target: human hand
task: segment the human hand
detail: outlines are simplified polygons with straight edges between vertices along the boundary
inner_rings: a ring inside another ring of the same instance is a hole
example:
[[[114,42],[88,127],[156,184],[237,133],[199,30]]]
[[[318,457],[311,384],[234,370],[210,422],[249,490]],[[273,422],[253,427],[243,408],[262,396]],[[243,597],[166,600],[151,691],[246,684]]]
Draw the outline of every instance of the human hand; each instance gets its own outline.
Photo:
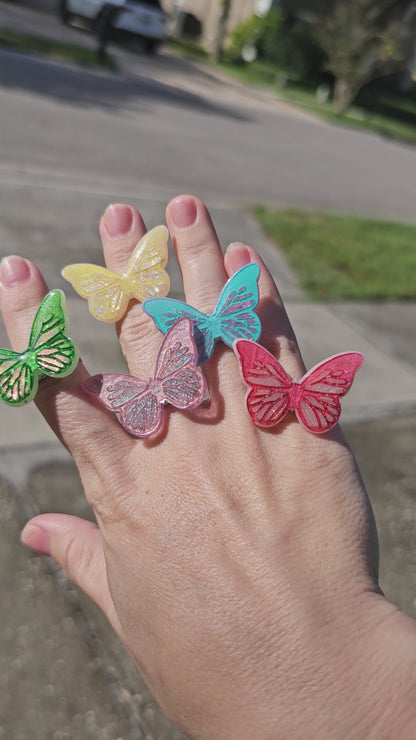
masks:
[[[165,435],[141,442],[128,436],[111,415],[81,390],[89,374],[81,364],[72,375],[61,380],[41,380],[36,404],[76,460],[89,504],[94,508],[98,526],[73,517],[48,513],[34,518],[26,527],[22,536],[28,546],[51,555],[69,575],[104,610],[166,714],[188,737],[215,740],[238,738],[401,737],[409,721],[402,665],[414,668],[416,639],[413,624],[382,597],[377,586],[377,547],[373,517],[353,458],[338,428],[321,437],[310,434],[290,416],[270,432],[257,428],[248,417],[243,403],[245,392],[234,353],[220,345],[203,368],[213,398],[209,412],[170,413]],[[169,203],[166,217],[182,272],[186,301],[204,311],[211,311],[226,278],[249,261],[259,264],[261,340],[292,377],[302,377],[304,369],[293,333],[271,276],[254,250],[241,244],[231,245],[223,259],[209,215],[200,200],[183,196]],[[2,315],[14,349],[25,348],[34,313],[48,289],[34,264],[13,257],[0,266]],[[130,373],[145,378],[151,374],[162,337],[139,304],[132,304],[117,328]],[[108,208],[99,226],[107,267],[121,273],[145,227],[139,213],[126,205]],[[384,728],[395,727],[395,733],[380,733],[380,701]],[[389,710],[394,685],[396,703]]]

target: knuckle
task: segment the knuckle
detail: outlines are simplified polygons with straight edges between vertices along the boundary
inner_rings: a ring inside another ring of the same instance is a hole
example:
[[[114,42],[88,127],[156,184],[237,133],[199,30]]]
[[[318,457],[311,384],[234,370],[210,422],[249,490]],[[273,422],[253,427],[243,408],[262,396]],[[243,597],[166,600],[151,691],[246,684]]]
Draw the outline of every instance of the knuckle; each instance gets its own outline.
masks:
[[[131,352],[131,347],[137,345],[138,337],[142,343],[154,341],[159,332],[157,330],[151,317],[144,313],[139,305],[135,305],[130,310],[123,322],[119,334],[119,338],[123,354],[126,359]]]
[[[191,294],[191,304],[200,311],[208,313],[214,310],[219,296],[219,289],[218,280],[215,275],[211,276],[207,273],[202,281],[200,281],[196,292]]]
[[[204,234],[200,234],[198,238],[194,238],[191,242],[187,244],[187,256],[190,260],[194,259],[198,260],[198,265],[195,266],[200,267],[200,258],[202,257],[206,258],[210,250],[212,251],[218,252],[218,245],[207,239]]]

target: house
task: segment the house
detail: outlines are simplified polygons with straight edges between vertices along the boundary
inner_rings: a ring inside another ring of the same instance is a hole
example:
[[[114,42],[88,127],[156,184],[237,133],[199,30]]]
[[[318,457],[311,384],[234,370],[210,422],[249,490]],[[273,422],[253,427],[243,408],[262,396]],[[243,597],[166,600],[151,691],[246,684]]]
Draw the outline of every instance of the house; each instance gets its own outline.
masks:
[[[222,9],[222,0],[162,0],[164,9],[169,13],[174,20],[182,13],[191,13],[202,23],[202,36],[201,40],[208,48],[212,47],[216,35],[218,24]],[[231,30],[255,13],[262,14],[266,14],[273,4],[273,0],[234,0],[231,5],[231,8],[228,25],[228,29]]]

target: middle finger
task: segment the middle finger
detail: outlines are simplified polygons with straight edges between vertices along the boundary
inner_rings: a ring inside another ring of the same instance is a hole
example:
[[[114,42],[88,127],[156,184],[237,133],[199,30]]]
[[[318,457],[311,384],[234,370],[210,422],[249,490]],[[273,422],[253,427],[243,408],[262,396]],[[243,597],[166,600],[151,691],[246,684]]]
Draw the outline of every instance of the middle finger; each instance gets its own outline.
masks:
[[[182,195],[172,200],[168,205],[166,212],[166,217],[182,275],[185,296],[188,303],[204,312],[211,312],[214,308],[220,292],[227,278],[224,266],[223,256],[216,232],[207,209],[203,203],[198,198],[188,195]]]
[[[139,212],[131,206],[122,203],[110,205],[106,210],[102,217],[100,224],[100,233],[102,241],[105,261],[108,269],[119,274],[124,272],[134,249],[146,232],[145,224]],[[131,373],[139,377],[145,377],[151,371],[161,340],[161,336],[150,317],[145,314],[137,301],[131,301],[126,314],[116,325],[122,351]]]

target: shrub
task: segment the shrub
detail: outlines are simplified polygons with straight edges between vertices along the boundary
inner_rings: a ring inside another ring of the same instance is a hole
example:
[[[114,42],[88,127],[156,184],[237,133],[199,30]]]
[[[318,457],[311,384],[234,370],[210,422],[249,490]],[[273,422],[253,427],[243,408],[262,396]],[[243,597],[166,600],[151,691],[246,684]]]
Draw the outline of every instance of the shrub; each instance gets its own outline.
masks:
[[[281,11],[271,11],[263,18],[254,15],[235,29],[231,36],[228,52],[228,58],[232,61],[241,62],[243,58],[243,51],[246,47],[255,46],[259,58],[275,64],[278,69],[295,81],[316,81],[321,78],[324,65],[324,55],[312,38],[307,24],[300,20],[289,20]]]

